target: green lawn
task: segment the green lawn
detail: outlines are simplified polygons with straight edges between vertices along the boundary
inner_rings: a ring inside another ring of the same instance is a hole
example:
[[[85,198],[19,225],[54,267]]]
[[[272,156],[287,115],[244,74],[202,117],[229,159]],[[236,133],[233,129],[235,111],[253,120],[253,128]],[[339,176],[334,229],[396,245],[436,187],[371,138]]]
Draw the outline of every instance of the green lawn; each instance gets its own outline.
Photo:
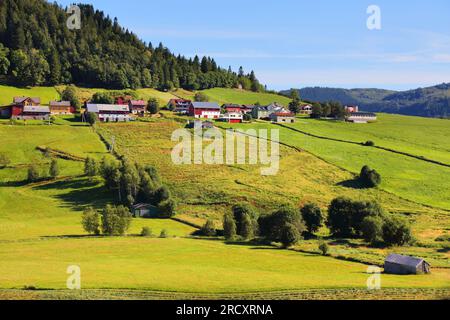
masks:
[[[251,105],[257,103],[258,101],[261,105],[265,105],[277,102],[285,106],[287,106],[291,100],[289,98],[279,95],[268,93],[257,93],[253,92],[234,89],[218,88],[211,89],[200,91],[209,97],[210,101],[218,102],[220,104],[228,103],[247,104]]]
[[[54,87],[42,87],[24,88],[20,88],[8,86],[0,85],[0,106],[7,105],[11,104],[13,101],[13,97],[19,96],[40,97],[42,105],[46,105],[52,100],[59,100],[59,95],[57,91]]]

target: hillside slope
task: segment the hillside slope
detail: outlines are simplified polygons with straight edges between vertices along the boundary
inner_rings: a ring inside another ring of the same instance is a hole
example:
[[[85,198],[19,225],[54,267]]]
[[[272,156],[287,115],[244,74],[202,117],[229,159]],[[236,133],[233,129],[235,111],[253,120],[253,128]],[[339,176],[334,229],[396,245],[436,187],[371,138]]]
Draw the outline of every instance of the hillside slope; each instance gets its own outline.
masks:
[[[313,101],[324,102],[333,100],[338,101],[344,104],[358,105],[366,111],[392,113],[408,115],[431,117],[450,117],[450,83],[430,87],[400,92],[378,89],[348,89],[330,88],[312,87],[300,89],[300,94],[303,99]],[[282,91],[283,95],[288,95],[290,91]]]

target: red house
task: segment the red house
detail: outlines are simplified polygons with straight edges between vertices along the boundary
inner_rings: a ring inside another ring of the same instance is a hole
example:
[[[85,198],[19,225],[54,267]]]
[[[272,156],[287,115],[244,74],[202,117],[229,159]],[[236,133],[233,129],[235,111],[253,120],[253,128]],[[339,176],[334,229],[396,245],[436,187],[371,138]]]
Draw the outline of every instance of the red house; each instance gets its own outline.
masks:
[[[189,111],[189,115],[196,118],[213,119],[219,119],[221,113],[221,109],[219,105],[217,103],[205,102],[193,102],[190,106]]]
[[[24,115],[24,108],[27,107],[39,107],[41,102],[40,98],[34,97],[14,97],[13,102],[12,104],[8,106],[2,107],[0,113],[2,117],[4,117],[16,119],[21,119]]]
[[[146,110],[146,104],[144,100],[130,100],[129,103],[129,107],[130,111],[132,114],[141,115],[141,116],[145,114]]]
[[[243,106],[235,104],[224,104],[222,107],[222,109],[226,110],[226,113],[241,113],[243,108]]]

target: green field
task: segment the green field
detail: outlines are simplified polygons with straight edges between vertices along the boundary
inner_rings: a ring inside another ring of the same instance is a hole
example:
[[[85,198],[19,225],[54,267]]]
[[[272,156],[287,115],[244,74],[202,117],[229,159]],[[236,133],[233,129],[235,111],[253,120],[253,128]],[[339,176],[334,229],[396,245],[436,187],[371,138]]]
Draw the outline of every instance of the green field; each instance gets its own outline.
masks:
[[[8,86],[0,85],[0,106],[7,105],[11,104],[13,101],[13,97],[19,96],[40,97],[41,99],[41,104],[48,104],[52,100],[59,100],[59,94],[57,90],[53,87],[45,87],[23,88],[19,88]]]
[[[268,93],[257,93],[235,89],[216,88],[200,91],[208,96],[210,101],[218,102],[220,104],[230,103],[245,104],[252,105],[258,102],[262,105],[267,105],[276,102],[286,106],[289,104],[290,100],[289,98],[280,95]]]
[[[280,173],[276,176],[262,177],[258,166],[242,165],[229,166],[207,165],[174,166],[170,158],[174,142],[170,141],[171,133],[186,121],[165,112],[163,118],[124,124],[102,124],[97,129],[108,141],[114,135],[118,153],[140,163],[154,165],[179,202],[178,219],[199,224],[212,217],[219,224],[222,216],[235,202],[250,202],[262,212],[269,212],[287,203],[297,206],[309,201],[317,202],[324,210],[333,197],[342,195],[362,200],[377,199],[389,213],[407,217],[413,225],[414,236],[420,241],[415,247],[393,248],[370,248],[360,241],[349,239],[343,242],[330,242],[330,258],[317,255],[317,240],[303,241],[292,250],[281,250],[275,247],[244,244],[227,244],[219,239],[196,239],[191,236],[195,228],[173,220],[134,219],[128,236],[115,238],[87,237],[80,224],[82,210],[89,205],[99,209],[112,201],[110,193],[103,188],[101,179],[90,180],[82,176],[83,162],[58,159],[61,170],[60,179],[28,185],[24,182],[28,167],[35,163],[44,174],[54,154],[46,154],[36,149],[48,147],[81,158],[89,156],[99,159],[109,154],[95,131],[70,117],[58,118],[52,126],[38,122],[28,125],[10,125],[8,120],[0,120],[0,153],[6,153],[13,162],[5,169],[0,170],[0,287],[0,298],[47,297],[63,298],[71,295],[63,291],[20,291],[25,287],[44,289],[65,289],[67,265],[79,265],[82,270],[82,287],[95,297],[154,297],[168,298],[179,296],[190,298],[212,294],[224,297],[249,292],[248,297],[292,299],[315,296],[321,298],[381,298],[365,292],[367,263],[379,265],[390,251],[425,257],[434,267],[432,275],[406,277],[382,275],[383,286],[387,291],[383,297],[407,297],[416,294],[420,297],[446,296],[450,286],[449,242],[435,242],[436,237],[449,233],[450,212],[425,206],[397,197],[398,189],[390,193],[378,189],[366,190],[352,188],[342,183],[354,179],[353,174],[336,166],[344,166],[317,152],[329,148],[336,153],[338,148],[323,141],[303,140],[303,135],[282,128],[282,138],[311,152],[301,152],[288,147],[281,147]],[[343,149],[351,158],[369,149],[357,146],[353,150],[345,145]],[[155,238],[143,238],[138,236],[143,226],[151,227]],[[156,238],[164,228],[171,236],[166,239]],[[390,156],[383,155],[384,160],[392,165],[398,165]],[[387,173],[383,173],[385,190],[389,184]],[[301,119],[307,124],[312,128],[316,122]],[[322,229],[320,234],[328,237],[328,230]],[[413,162],[411,170],[422,167]],[[316,151],[326,162],[315,156]],[[263,123],[249,126],[268,126]],[[351,259],[363,262],[351,262],[344,259]]]

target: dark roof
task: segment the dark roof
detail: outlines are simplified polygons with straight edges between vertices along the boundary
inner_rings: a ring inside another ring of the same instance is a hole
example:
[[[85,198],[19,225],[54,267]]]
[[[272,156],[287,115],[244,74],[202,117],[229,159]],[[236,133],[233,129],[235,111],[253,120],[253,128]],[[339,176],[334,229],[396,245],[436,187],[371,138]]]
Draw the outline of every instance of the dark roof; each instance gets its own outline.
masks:
[[[143,203],[138,203],[140,204],[136,204],[131,207],[135,210],[144,209],[148,209],[154,207],[154,206],[149,204]]]
[[[193,102],[192,104],[194,108],[194,109],[197,108],[216,109],[220,110],[220,106],[216,103],[212,102]]]
[[[237,104],[225,104],[221,107],[226,108],[241,108],[244,106]]]
[[[421,263],[424,262],[424,259],[409,256],[405,256],[397,254],[391,254],[387,257],[385,262],[390,263],[402,265],[406,265],[416,267]]]

